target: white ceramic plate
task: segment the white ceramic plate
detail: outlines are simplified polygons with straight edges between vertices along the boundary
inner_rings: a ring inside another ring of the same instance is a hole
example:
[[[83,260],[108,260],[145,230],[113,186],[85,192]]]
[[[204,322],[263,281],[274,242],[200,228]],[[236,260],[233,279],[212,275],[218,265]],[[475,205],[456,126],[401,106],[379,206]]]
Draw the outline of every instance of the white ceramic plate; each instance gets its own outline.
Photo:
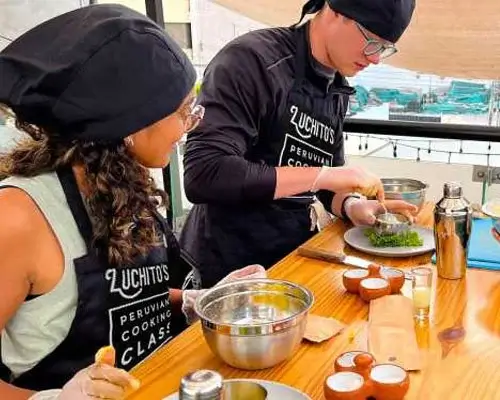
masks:
[[[423,245],[418,247],[374,247],[370,242],[368,238],[364,235],[364,231],[368,227],[360,227],[362,226],[349,229],[344,235],[345,242],[355,249],[368,254],[387,257],[405,257],[414,256],[426,253],[435,250],[435,244],[433,230],[426,228],[413,226],[411,229],[417,231],[423,239]]]
[[[238,379],[238,381],[246,381],[253,382],[257,383],[261,385],[268,391],[268,395],[266,400],[311,400],[311,398],[306,395],[298,390],[286,385],[276,382],[263,380],[253,379]],[[164,400],[179,400],[178,393],[175,393],[163,399]],[[232,380],[225,380],[230,382],[234,380]]]
[[[481,209],[483,213],[490,217],[495,218],[495,219],[500,218],[500,199],[496,198],[489,201],[484,204]]]

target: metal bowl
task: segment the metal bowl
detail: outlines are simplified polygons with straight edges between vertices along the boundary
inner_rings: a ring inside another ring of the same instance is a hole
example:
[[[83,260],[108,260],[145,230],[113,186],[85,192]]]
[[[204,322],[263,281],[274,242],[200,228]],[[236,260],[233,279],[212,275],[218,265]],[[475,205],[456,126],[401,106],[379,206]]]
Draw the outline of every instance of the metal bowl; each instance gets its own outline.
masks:
[[[417,206],[420,211],[425,201],[426,193],[429,186],[427,183],[415,179],[401,178],[383,178],[381,180],[383,184],[386,199],[393,199],[406,201]]]
[[[374,227],[375,232],[381,235],[387,235],[400,233],[408,230],[412,222],[405,216],[401,214],[389,213],[383,213],[376,216]]]
[[[237,379],[233,380],[229,380],[224,382],[223,389],[223,394],[222,398],[230,400],[266,400],[268,397],[268,392],[263,386],[258,383],[245,380],[240,380]]]
[[[271,367],[291,357],[302,340],[307,320],[307,315],[314,301],[312,293],[304,287],[288,281],[268,279],[249,279],[236,281],[216,286],[199,296],[195,304],[195,310],[200,319],[205,340],[214,354],[231,366],[247,370],[255,370]]]

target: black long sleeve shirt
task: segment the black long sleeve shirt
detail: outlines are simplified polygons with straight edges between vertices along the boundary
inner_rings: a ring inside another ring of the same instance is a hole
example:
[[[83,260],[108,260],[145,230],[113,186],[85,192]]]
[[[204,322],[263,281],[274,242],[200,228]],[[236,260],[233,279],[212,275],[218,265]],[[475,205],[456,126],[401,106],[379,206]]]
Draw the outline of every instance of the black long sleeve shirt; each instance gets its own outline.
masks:
[[[276,28],[251,32],[238,38],[223,48],[207,67],[203,81],[199,101],[206,109],[205,117],[198,128],[188,136],[184,158],[185,173],[184,181],[187,198],[193,203],[237,204],[242,203],[268,202],[273,200],[276,186],[276,167],[262,162],[252,152],[259,141],[259,134],[263,136],[286,105],[286,97],[295,79],[294,62],[297,30],[292,28]],[[328,89],[336,72],[319,68],[311,56],[311,63],[318,75],[316,83]],[[329,210],[331,204],[332,193],[322,192],[318,196]],[[343,165],[343,142],[337,142],[339,158],[334,161],[336,165]],[[342,111],[344,118],[347,107],[347,100]]]
[[[194,203],[238,203],[242,201],[269,201],[273,200],[276,183],[276,172],[273,166],[249,160],[247,156],[251,147],[257,143],[260,131],[266,123],[265,119],[270,115],[279,113],[279,108],[285,105],[274,97],[293,83],[290,66],[295,50],[293,44],[293,30],[280,28],[270,30],[256,31],[237,39],[223,49],[207,67],[199,100],[206,108],[205,117],[197,130],[188,137],[185,159],[185,189],[188,199]]]

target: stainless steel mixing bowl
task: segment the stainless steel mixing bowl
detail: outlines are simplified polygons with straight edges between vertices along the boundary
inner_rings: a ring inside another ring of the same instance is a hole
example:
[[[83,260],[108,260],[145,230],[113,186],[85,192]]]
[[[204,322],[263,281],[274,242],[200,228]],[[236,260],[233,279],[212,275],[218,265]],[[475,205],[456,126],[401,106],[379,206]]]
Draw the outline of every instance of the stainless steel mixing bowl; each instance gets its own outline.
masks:
[[[386,199],[397,199],[406,201],[417,206],[420,210],[424,203],[425,202],[426,192],[429,186],[427,183],[419,180],[406,178],[382,178],[381,180],[383,184]]]
[[[302,340],[307,320],[307,316],[314,300],[312,293],[307,289],[297,284],[283,280],[265,279],[250,279],[237,281],[213,287],[198,297],[194,308],[200,318],[204,337],[212,351],[225,362],[234,367],[247,370],[255,370],[271,367],[289,358],[296,350]]]

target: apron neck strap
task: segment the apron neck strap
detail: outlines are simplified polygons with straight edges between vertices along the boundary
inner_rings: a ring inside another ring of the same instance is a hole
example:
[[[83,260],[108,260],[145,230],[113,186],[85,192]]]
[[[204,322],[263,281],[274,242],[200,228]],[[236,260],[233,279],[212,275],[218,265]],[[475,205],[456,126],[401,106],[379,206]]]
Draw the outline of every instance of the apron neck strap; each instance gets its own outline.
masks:
[[[84,204],[82,196],[77,184],[72,168],[69,166],[65,166],[60,168],[56,171],[72,214],[89,252],[92,248],[93,236],[93,231],[92,224]],[[172,246],[175,242],[175,238],[173,234],[165,220],[158,211],[155,211],[154,217],[157,221],[159,227],[166,239],[168,246]]]
[[[56,172],[61,184],[67,201],[79,230],[86,244],[88,252],[91,248],[93,239],[93,231],[91,222],[83,202],[82,196],[77,184],[72,168],[69,166],[65,166],[59,168]]]
[[[170,236],[174,234],[168,225],[166,219],[157,211],[159,210],[155,210],[154,215],[156,219],[161,230],[166,237],[168,242]]]

